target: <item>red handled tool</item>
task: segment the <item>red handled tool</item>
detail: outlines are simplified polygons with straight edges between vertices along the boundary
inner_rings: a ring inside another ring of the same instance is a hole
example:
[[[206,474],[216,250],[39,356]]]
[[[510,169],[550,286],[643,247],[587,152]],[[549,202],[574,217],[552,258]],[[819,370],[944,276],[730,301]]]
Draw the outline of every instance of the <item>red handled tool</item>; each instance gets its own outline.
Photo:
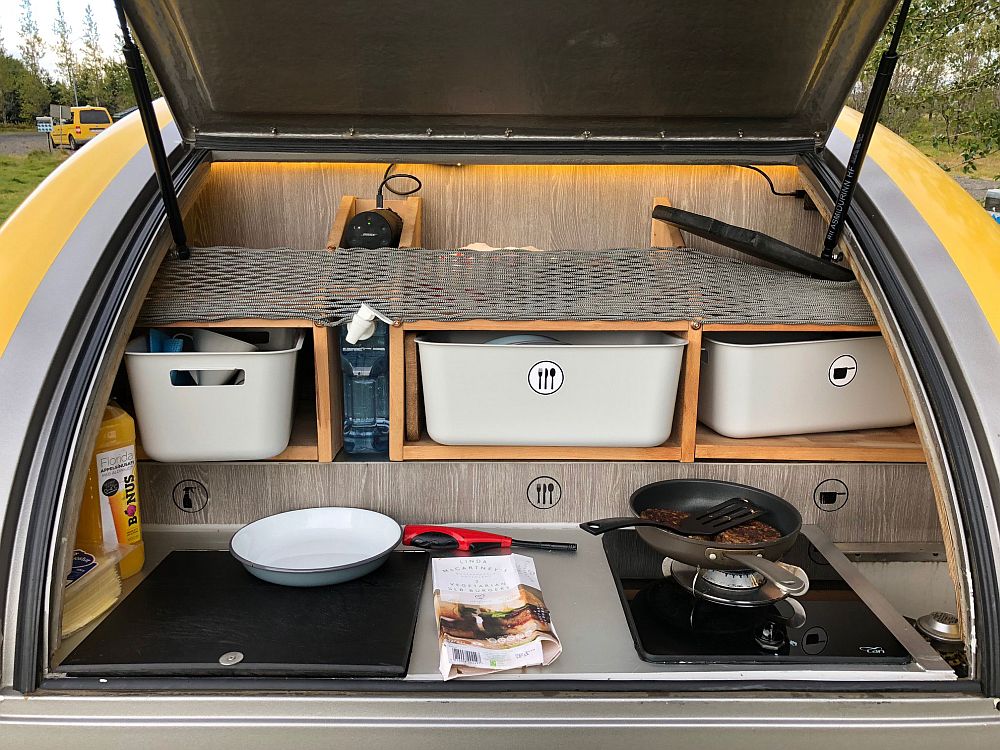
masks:
[[[510,537],[476,530],[456,527],[427,525],[406,525],[403,530],[403,544],[434,550],[442,550],[455,549],[474,552],[494,548],[520,547],[556,551],[576,551],[577,545],[573,543],[516,540]]]

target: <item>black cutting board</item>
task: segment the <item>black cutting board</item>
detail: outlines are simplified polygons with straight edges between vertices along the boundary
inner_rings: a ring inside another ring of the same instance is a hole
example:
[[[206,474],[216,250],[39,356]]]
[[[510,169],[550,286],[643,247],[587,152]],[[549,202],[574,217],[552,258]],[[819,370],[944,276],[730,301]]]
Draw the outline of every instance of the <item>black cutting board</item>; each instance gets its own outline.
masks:
[[[425,552],[395,551],[381,568],[359,579],[330,586],[303,588],[279,586],[254,578],[226,551],[176,551],[169,554],[59,666],[68,675],[148,675],[402,677],[406,674],[428,557]],[[229,652],[241,652],[244,659],[229,667],[218,661]]]

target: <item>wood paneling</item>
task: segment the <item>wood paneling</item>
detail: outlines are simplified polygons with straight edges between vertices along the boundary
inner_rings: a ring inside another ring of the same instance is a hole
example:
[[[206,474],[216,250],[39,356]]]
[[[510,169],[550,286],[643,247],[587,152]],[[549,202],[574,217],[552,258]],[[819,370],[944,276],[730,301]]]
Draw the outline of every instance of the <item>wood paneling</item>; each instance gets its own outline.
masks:
[[[804,210],[802,200],[771,195],[763,178],[747,169],[722,166],[607,165],[552,166],[538,165],[399,165],[399,169],[417,174],[423,180],[422,245],[432,248],[450,248],[481,241],[493,246],[536,246],[543,249],[587,249],[649,246],[652,202],[655,196],[668,196],[673,206],[767,233],[813,253],[821,249],[824,227],[818,212]],[[374,196],[385,164],[219,162],[211,165],[207,183],[187,222],[191,244],[323,249],[343,195]],[[797,168],[790,166],[765,166],[780,192],[801,187]],[[683,235],[687,245],[732,256],[742,255],[700,238]]]
[[[941,534],[927,469],[921,464],[802,463],[798,464],[732,463],[511,461],[507,462],[374,462],[336,461],[330,464],[306,463],[142,464],[144,524],[243,524],[268,514],[299,508],[328,505],[364,507],[386,513],[401,523],[430,522],[486,523],[491,522],[574,523],[626,513],[629,494],[647,483],[672,478],[721,479],[759,487],[790,500],[801,512],[806,523],[818,523],[835,541],[851,543],[940,542]],[[181,479],[196,479],[207,485],[211,500],[204,510],[193,514],[180,511],[171,500],[173,488]],[[850,491],[844,508],[831,512],[821,511],[813,501],[814,488],[826,479],[840,479]],[[562,497],[555,506],[542,510],[534,508],[527,499],[527,489],[540,476],[552,477],[562,487]]]

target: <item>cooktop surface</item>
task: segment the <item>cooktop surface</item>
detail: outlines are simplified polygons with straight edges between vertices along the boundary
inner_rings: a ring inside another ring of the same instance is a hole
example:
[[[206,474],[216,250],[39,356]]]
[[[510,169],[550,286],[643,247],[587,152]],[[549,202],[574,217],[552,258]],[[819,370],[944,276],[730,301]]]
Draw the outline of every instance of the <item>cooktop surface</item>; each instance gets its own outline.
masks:
[[[854,590],[804,535],[800,535],[794,546],[781,560],[804,569],[811,583],[806,595],[764,606],[742,607],[712,603],[692,595],[671,578],[663,575],[663,557],[644,544],[633,530],[606,533],[602,540],[638,653],[644,661],[660,663],[715,663],[904,664],[912,661],[910,654]]]

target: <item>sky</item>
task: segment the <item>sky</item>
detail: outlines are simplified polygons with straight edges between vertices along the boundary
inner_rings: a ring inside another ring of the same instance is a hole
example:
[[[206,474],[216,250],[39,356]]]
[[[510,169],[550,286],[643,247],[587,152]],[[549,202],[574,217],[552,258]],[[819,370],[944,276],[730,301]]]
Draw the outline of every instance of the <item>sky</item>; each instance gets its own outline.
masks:
[[[91,5],[105,51],[110,54],[116,51],[115,31],[119,28],[113,0],[63,0],[62,4],[64,14],[72,30],[75,39],[78,43],[82,34],[84,9],[88,3]],[[20,24],[21,0],[0,0],[0,38],[7,54],[18,56],[18,31]],[[56,0],[32,0],[33,13],[41,35],[48,47],[43,63],[50,72],[55,72],[55,56],[51,48],[56,38],[52,30],[55,17]]]

